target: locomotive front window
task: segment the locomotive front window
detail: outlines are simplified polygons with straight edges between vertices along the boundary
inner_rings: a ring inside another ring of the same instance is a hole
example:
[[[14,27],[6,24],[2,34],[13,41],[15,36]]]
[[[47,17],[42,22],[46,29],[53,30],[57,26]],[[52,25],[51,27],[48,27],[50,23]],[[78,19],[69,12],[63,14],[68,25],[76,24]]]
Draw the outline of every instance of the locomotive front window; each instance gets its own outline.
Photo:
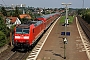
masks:
[[[29,29],[25,29],[24,27],[23,32],[23,34],[29,34]]]
[[[19,34],[29,34],[29,29],[27,28],[16,28],[16,33]]]
[[[20,28],[16,28],[16,33],[18,34],[22,34],[22,29]]]

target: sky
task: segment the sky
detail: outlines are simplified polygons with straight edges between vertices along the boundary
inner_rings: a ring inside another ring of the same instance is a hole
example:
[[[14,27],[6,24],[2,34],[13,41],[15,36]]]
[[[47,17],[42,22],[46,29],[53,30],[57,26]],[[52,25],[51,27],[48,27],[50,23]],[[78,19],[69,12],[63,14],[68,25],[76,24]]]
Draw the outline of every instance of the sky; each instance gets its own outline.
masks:
[[[48,8],[61,8],[66,6],[62,5],[60,4],[62,3],[71,3],[73,4],[68,6],[68,7],[73,8],[82,8],[83,6],[83,1],[84,1],[84,8],[90,8],[90,0],[5,0],[0,0],[0,4],[7,5],[7,6],[11,6],[11,4],[15,4],[13,5],[20,4],[26,4],[26,6],[35,7],[40,7],[45,8],[43,7]]]

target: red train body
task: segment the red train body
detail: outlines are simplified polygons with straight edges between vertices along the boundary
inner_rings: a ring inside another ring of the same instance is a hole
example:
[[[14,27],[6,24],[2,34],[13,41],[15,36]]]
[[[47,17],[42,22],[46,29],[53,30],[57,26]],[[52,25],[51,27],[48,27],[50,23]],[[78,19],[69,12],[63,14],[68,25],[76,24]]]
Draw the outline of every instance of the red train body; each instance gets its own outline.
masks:
[[[50,15],[45,15],[37,18],[33,21],[28,21],[27,24],[23,24],[19,25],[16,27],[15,26],[14,36],[14,40],[13,43],[14,41],[14,46],[23,46],[21,45],[26,46],[31,46],[37,39],[44,31],[45,30],[46,30],[55,19],[59,17],[59,14],[48,14]]]

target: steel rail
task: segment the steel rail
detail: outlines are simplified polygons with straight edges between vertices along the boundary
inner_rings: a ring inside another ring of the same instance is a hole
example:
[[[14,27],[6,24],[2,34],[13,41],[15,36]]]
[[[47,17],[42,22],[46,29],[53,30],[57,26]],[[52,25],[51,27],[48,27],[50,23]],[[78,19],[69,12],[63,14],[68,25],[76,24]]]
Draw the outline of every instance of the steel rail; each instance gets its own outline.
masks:
[[[18,60],[16,59],[21,60],[23,59],[23,57],[28,53],[26,53],[14,52],[14,54],[13,54],[7,59],[5,60]]]
[[[85,22],[85,20],[84,22],[82,18],[78,16],[79,17],[77,17],[80,24],[84,32],[89,40],[90,43],[90,29]]]

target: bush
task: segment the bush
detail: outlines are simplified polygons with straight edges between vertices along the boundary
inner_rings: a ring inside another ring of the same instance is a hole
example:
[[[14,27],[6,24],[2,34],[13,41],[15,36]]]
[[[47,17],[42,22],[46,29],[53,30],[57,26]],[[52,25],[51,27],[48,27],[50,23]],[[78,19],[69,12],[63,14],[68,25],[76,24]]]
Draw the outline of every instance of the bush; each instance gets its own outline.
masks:
[[[83,18],[86,22],[90,24],[90,12],[86,13],[88,14],[83,15]]]
[[[85,10],[81,10],[82,17],[89,25],[90,23],[90,9],[83,9]]]
[[[4,46],[6,43],[6,38],[5,34],[1,31],[0,32],[0,47]]]

